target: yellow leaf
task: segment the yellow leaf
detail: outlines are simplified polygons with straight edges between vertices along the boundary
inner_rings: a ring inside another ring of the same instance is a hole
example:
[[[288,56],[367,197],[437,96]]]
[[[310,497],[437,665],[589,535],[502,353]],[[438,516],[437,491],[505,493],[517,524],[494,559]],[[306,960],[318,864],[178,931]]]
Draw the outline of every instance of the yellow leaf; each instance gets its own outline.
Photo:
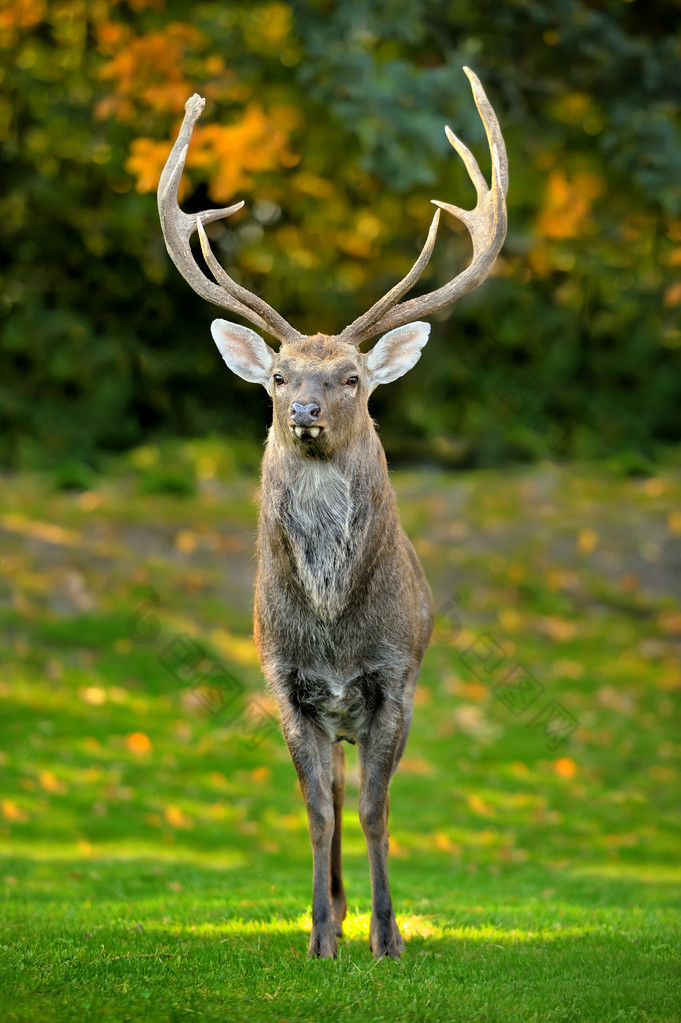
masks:
[[[0,799],[0,811],[5,819],[12,822],[24,822],[29,819],[28,814],[22,809],[11,799]]]
[[[58,525],[25,518],[23,515],[10,513],[0,516],[0,524],[3,529],[33,538],[54,545],[70,547],[81,547],[82,539],[81,535],[74,531],[66,529]]]
[[[409,849],[405,846],[401,845],[394,836],[390,835],[389,838],[389,852],[390,856],[400,858],[409,858],[410,854]]]
[[[178,807],[174,805],[170,805],[165,808],[164,812],[166,820],[171,826],[181,828],[189,828],[193,826],[193,820]]]
[[[47,792],[56,793],[63,793],[67,791],[67,786],[56,777],[52,771],[46,769],[41,771],[40,772],[38,778],[40,786]]]
[[[190,530],[180,530],[175,535],[174,541],[176,549],[183,553],[189,554],[193,553],[197,546],[199,538],[196,533]]]
[[[458,854],[461,850],[460,844],[455,842],[444,832],[435,832],[431,837],[431,842],[434,848],[440,851]]]
[[[584,555],[590,555],[596,547],[598,543],[598,536],[596,532],[589,528],[583,528],[579,530],[577,537],[577,544],[579,552]]]
[[[92,686],[79,691],[83,701],[93,706],[100,706],[106,703],[107,697],[106,691],[100,687]]]
[[[410,775],[422,776],[426,776],[433,773],[433,767],[428,761],[423,758],[403,757],[400,763],[400,769],[402,773]]]
[[[670,531],[676,534],[681,534],[681,511],[671,511],[668,516],[668,526]]]
[[[506,607],[500,609],[498,613],[499,622],[504,630],[508,632],[516,632],[523,628],[524,622],[523,616],[514,608]]]
[[[681,669],[675,666],[671,666],[664,671],[660,676],[658,682],[658,688],[667,691],[675,691],[681,689]]]
[[[495,809],[488,804],[476,793],[468,794],[467,803],[469,807],[474,813],[482,816],[491,817],[495,816]]]
[[[253,641],[250,637],[236,636],[223,628],[214,629],[210,636],[211,641],[217,648],[220,654],[226,661],[246,666],[257,666],[259,662]]]

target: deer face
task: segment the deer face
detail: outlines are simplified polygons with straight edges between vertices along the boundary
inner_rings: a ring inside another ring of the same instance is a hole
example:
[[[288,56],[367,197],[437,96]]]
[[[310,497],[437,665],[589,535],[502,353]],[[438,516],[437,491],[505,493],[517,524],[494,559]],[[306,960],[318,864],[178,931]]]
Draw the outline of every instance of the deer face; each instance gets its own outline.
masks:
[[[310,457],[331,457],[336,451],[348,447],[369,423],[368,396],[379,383],[387,383],[403,375],[416,363],[427,340],[430,328],[426,323],[417,322],[388,332],[367,355],[359,351],[356,345],[320,334],[282,345],[276,353],[253,330],[222,320],[215,320],[210,330],[227,365],[243,379],[262,384],[271,396],[273,403],[273,424],[276,440],[302,455]]]

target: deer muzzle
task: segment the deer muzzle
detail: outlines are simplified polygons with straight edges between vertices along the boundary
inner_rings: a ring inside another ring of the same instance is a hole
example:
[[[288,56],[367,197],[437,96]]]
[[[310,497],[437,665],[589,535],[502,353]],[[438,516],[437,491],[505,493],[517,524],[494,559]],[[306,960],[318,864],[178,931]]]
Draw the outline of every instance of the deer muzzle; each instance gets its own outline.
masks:
[[[316,424],[322,411],[319,405],[315,400],[310,402],[292,402],[290,409],[290,424],[292,429],[299,438],[305,435],[309,435],[315,438],[318,436],[322,428]]]

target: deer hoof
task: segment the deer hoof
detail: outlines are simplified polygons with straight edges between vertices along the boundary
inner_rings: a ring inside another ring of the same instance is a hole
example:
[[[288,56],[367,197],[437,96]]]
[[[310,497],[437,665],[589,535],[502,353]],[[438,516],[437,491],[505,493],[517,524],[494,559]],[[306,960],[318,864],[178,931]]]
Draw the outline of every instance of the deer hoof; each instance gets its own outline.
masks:
[[[308,958],[336,959],[337,951],[336,936],[332,928],[324,931],[313,929],[311,936],[307,954]]]
[[[386,956],[395,960],[400,960],[402,952],[404,948],[404,942],[396,926],[394,928],[388,929],[384,932],[371,936],[370,943],[371,950],[375,959],[380,959]]]

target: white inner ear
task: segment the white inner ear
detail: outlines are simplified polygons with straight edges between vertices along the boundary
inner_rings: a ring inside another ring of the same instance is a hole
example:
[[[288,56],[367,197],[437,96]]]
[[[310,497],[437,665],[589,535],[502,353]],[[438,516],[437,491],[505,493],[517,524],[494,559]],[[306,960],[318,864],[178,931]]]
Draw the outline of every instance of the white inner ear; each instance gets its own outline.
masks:
[[[211,334],[227,366],[237,375],[248,382],[259,383],[269,389],[271,372],[275,353],[258,334],[249,328],[216,318],[211,325]]]
[[[388,383],[402,376],[414,366],[420,357],[421,351],[427,342],[430,331],[430,325],[420,320],[391,330],[381,338],[367,355],[366,365],[369,373],[370,385],[372,389],[378,385]]]

